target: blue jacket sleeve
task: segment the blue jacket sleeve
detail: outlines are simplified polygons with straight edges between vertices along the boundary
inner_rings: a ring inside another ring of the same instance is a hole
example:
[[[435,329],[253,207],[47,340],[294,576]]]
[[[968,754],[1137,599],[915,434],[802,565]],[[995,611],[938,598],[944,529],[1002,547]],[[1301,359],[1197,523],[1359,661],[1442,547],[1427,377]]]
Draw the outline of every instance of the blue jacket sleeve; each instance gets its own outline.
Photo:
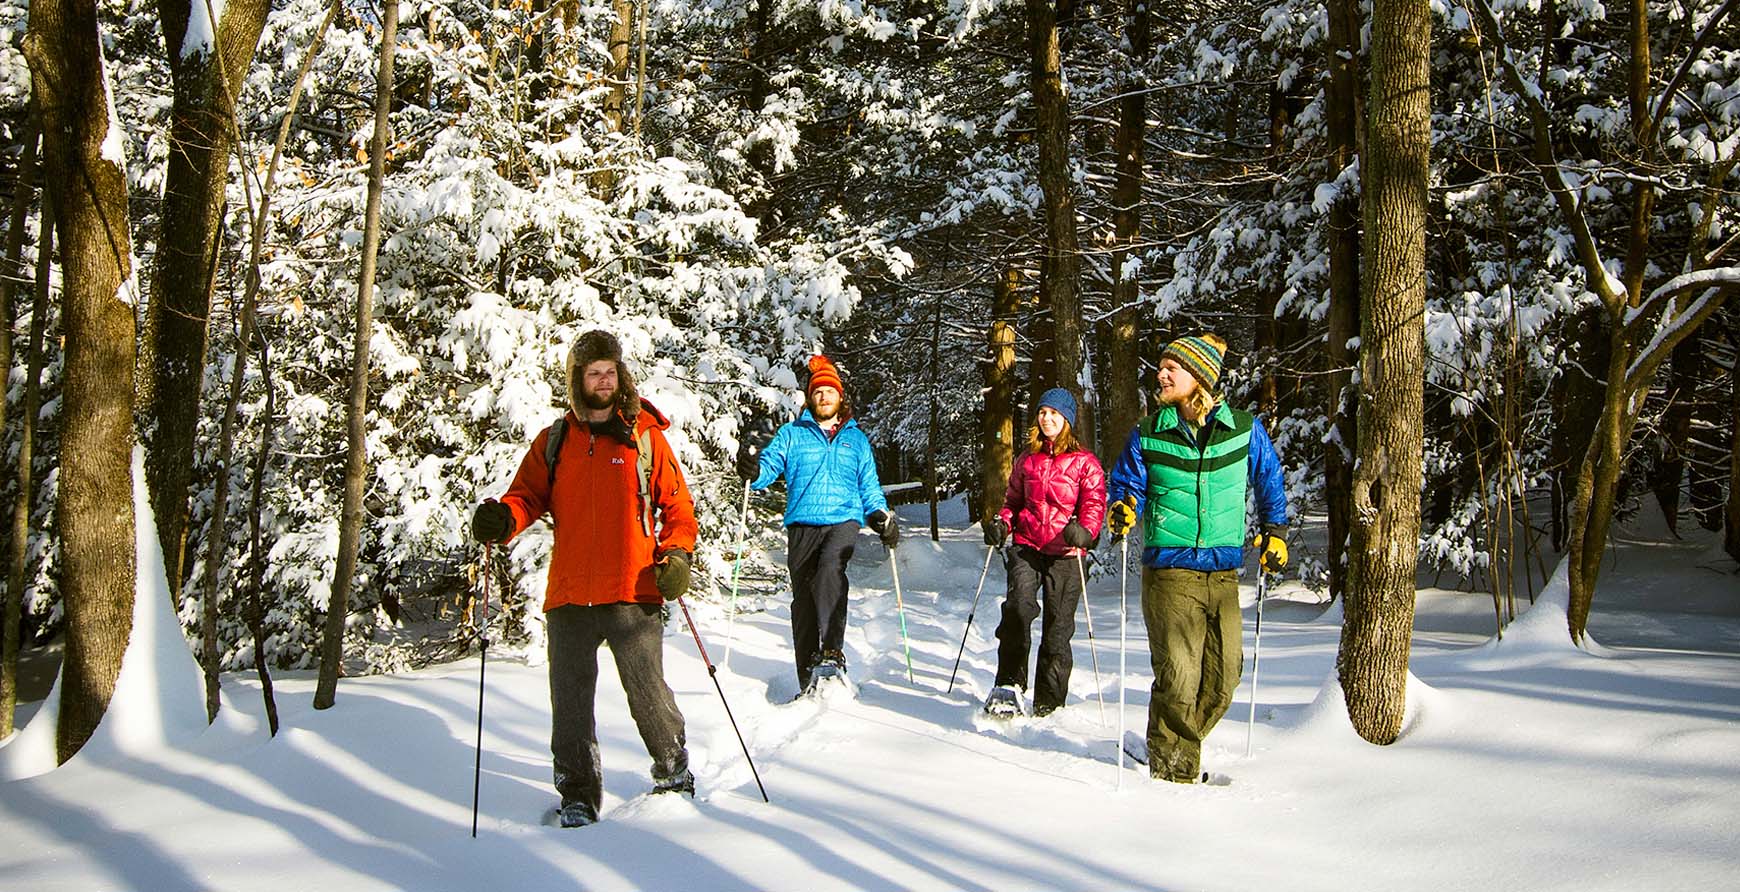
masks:
[[[792,425],[788,423],[781,426],[773,438],[763,450],[759,458],[760,474],[750,487],[755,490],[762,490],[770,486],[782,476],[785,469],[786,457],[790,444],[792,433]]]
[[[1108,502],[1118,502],[1133,494],[1138,515],[1144,509],[1147,489],[1147,467],[1143,461],[1140,442],[1140,428],[1131,432],[1126,446],[1110,473],[1107,484]]]
[[[1262,419],[1258,418],[1253,422],[1248,465],[1250,488],[1255,497],[1259,520],[1264,526],[1285,526],[1288,522],[1288,508],[1283,470],[1278,454],[1268,434]]]
[[[877,469],[875,464],[874,451],[866,435],[855,429],[853,432],[858,434],[861,444],[858,479],[864,515],[866,519],[875,512],[888,510],[886,499],[882,490]]]

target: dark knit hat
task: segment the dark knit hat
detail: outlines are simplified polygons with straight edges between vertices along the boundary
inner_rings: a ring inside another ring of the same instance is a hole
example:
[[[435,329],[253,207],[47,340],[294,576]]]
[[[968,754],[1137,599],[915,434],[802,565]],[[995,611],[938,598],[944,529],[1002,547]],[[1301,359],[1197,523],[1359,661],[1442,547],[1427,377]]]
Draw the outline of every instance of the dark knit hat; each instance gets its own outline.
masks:
[[[838,371],[833,362],[823,355],[817,354],[810,358],[808,364],[810,376],[805,388],[806,396],[823,387],[831,387],[843,395],[844,391],[843,384]]]
[[[1044,393],[1039,399],[1035,413],[1040,409],[1049,408],[1059,413],[1072,428],[1076,425],[1077,413],[1077,403],[1071,392],[1063,388],[1052,388]]]
[[[1163,350],[1162,359],[1171,359],[1187,370],[1210,392],[1214,392],[1223,369],[1224,355],[1227,345],[1223,339],[1211,334],[1181,337],[1171,343]]]
[[[615,402],[619,411],[629,423],[634,421],[640,408],[640,400],[632,376],[623,360],[622,348],[618,339],[608,331],[594,329],[581,334],[572,347],[567,361],[567,375],[570,406],[579,413],[583,405],[581,398],[581,376],[588,365],[601,360],[615,361],[618,374],[618,388]]]

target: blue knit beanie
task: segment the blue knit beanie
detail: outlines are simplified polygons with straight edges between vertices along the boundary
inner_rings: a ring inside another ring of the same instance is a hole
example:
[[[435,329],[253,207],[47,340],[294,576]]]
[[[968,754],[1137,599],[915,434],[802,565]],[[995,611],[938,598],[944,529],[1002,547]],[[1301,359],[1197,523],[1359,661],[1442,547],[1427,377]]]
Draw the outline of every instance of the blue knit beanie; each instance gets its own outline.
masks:
[[[1077,408],[1076,400],[1068,390],[1063,388],[1054,388],[1045,392],[1041,397],[1035,410],[1036,414],[1039,409],[1050,408],[1062,415],[1066,422],[1073,428],[1076,424]]]

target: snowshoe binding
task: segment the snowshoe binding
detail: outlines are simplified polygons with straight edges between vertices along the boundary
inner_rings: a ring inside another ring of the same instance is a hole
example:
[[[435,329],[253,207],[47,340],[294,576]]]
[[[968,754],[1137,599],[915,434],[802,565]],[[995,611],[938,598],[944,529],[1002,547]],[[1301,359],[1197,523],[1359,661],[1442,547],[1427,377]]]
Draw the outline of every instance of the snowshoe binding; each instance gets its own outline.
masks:
[[[992,717],[1008,719],[1023,715],[1020,690],[1007,686],[997,686],[991,692],[983,708],[985,714]]]
[[[816,665],[811,668],[809,680],[803,691],[803,696],[814,696],[826,686],[835,685],[850,687],[843,653],[837,649],[824,650]]]
[[[686,768],[677,774],[666,778],[655,778],[653,794],[675,793],[693,799],[695,795],[695,780],[691,771]]]
[[[562,828],[567,829],[582,827],[596,823],[598,819],[597,811],[588,803],[581,801],[566,803],[554,811],[553,822]]]

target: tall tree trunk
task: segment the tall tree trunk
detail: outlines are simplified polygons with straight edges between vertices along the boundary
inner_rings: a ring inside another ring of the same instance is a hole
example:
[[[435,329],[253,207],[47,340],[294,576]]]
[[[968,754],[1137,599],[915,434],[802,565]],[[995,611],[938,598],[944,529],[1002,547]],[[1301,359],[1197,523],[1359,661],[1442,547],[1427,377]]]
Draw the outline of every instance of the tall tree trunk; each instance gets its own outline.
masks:
[[[1116,167],[1113,202],[1115,248],[1112,257],[1112,305],[1107,348],[1107,374],[1100,387],[1105,395],[1100,456],[1101,462],[1109,468],[1141,418],[1140,359],[1138,348],[1140,288],[1135,271],[1126,272],[1126,265],[1137,256],[1141,227],[1141,205],[1145,171],[1144,166],[1147,79],[1143,70],[1152,53],[1152,19],[1147,0],[1128,0],[1125,32],[1128,55],[1124,63],[1128,74],[1123,97],[1119,101],[1119,121],[1114,140]]]
[[[389,117],[393,92],[393,66],[399,10],[398,0],[384,3],[383,30],[377,81],[374,128],[371,143],[364,231],[357,300],[350,393],[347,408],[347,464],[337,563],[323,631],[321,658],[314,708],[327,709],[334,703],[342,659],[344,630],[362,528],[362,504],[366,479],[366,436],[370,341],[373,293],[380,236],[380,210],[384,173],[384,160],[389,138]]]
[[[57,215],[57,236],[61,245],[65,350],[60,473],[57,512],[62,548],[61,587],[66,625],[56,750],[61,762],[73,756],[96,729],[109,704],[131,630],[136,576],[131,454],[133,446],[134,282],[123,153],[125,137],[109,111],[114,107],[106,74],[95,0],[34,0],[24,48],[42,121],[45,192]]]
[[[1332,599],[1345,596],[1347,588],[1347,547],[1352,526],[1351,503],[1353,460],[1358,443],[1357,407],[1352,371],[1358,355],[1348,345],[1360,331],[1360,212],[1357,196],[1342,194],[1331,207],[1329,219],[1329,298],[1325,352],[1327,415],[1331,435],[1324,449],[1326,506],[1328,534],[1327,555],[1329,593]],[[1357,0],[1328,0],[1327,82],[1327,130],[1330,143],[1330,176],[1337,177],[1357,159],[1360,126],[1358,112],[1360,15]]]
[[[22,254],[28,212],[34,192],[35,161],[37,152],[38,135],[32,114],[21,140],[21,152],[17,165],[14,192],[8,216],[8,227],[3,259],[0,259],[0,333],[0,369],[9,374],[13,362],[12,337],[16,322],[15,301],[16,285],[24,280]],[[9,387],[0,386],[0,431],[4,431],[9,415]]]
[[[1661,422],[1661,446],[1657,466],[1652,470],[1650,482],[1670,531],[1677,537],[1679,516],[1682,506],[1681,493],[1691,461],[1691,436],[1696,404],[1699,397],[1699,386],[1704,374],[1702,335],[1694,332],[1674,349],[1670,363],[1667,390],[1670,402]]]
[[[255,209],[246,178],[243,183],[251,213],[249,258],[242,303],[236,314],[240,322],[228,396],[220,426],[210,534],[207,541],[205,586],[202,598],[202,661],[204,665],[208,719],[215,719],[221,703],[219,692],[219,658],[216,627],[219,610],[221,570],[227,565],[228,529],[228,502],[236,421],[248,368],[248,356],[255,338],[256,311],[265,233],[270,220],[271,197],[279,164],[300,102],[309,71],[339,6],[332,3],[304,56],[280,125]],[[257,666],[260,672],[274,734],[276,721],[269,676],[265,673],[258,625],[254,625]],[[272,399],[268,391],[266,427],[270,428]]]
[[[173,601],[177,604],[184,577],[189,495],[207,346],[210,308],[215,283],[231,151],[234,147],[236,95],[255,52],[269,5],[265,0],[237,0],[208,6],[208,0],[159,0],[158,7],[173,87],[167,162],[152,296],[146,307],[141,361],[143,414],[141,427],[146,441],[147,479]],[[190,23],[193,35],[215,33],[215,48],[188,44]],[[217,28],[210,28],[209,11],[221,10]]]
[[[1083,330],[1079,294],[1079,256],[1076,212],[1072,190],[1069,149],[1070,120],[1062,73],[1056,5],[1050,0],[1027,0],[1031,90],[1034,97],[1038,179],[1043,195],[1046,240],[1041,302],[1051,310],[1054,367],[1048,384],[1080,392],[1084,363]],[[1078,410],[1077,438],[1089,443],[1088,415]],[[1080,393],[1083,409],[1091,402],[1091,394]]]
[[[939,495],[938,491],[937,440],[940,423],[940,364],[941,300],[940,295],[933,300],[933,312],[928,379],[928,420],[926,444],[924,479],[929,507],[930,531],[933,542],[940,540],[939,521]]]
[[[1008,268],[1000,276],[994,288],[993,316],[988,335],[989,354],[984,364],[985,391],[981,445],[981,495],[978,519],[982,524],[999,511],[1013,463],[1016,432],[1013,409],[1015,391],[1016,333],[1013,321],[1019,310],[1019,272]]]
[[[43,196],[32,308],[27,347],[24,398],[20,414],[18,474],[12,517],[7,581],[0,660],[0,740],[12,733],[17,700],[19,659],[22,646],[22,616],[29,537],[29,522],[34,493],[34,437],[39,406],[44,333],[50,291],[49,277],[54,239],[54,216],[52,203]]]
[[[1337,667],[1353,726],[1362,737],[1379,745],[1393,742],[1401,732],[1416,587],[1423,439],[1425,251],[1430,143],[1430,5],[1424,0],[1376,0],[1373,10],[1367,137],[1362,157],[1364,230],[1359,439],[1353,491],[1354,524],[1349,588]]]
[[[1727,554],[1740,562],[1740,354],[1738,352],[1730,369],[1730,450],[1728,488],[1725,521],[1724,548]]]

